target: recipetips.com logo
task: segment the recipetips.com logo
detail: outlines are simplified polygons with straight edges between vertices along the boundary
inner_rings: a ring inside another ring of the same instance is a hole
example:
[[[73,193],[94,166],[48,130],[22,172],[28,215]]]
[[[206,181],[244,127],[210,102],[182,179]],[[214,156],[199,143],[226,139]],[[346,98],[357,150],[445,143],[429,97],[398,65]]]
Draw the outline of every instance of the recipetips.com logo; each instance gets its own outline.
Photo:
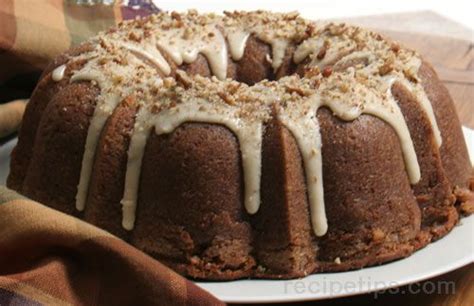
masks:
[[[312,281],[295,280],[283,282],[283,289],[285,294],[315,294],[332,295],[349,294],[368,291],[373,292],[374,298],[378,298],[380,295],[393,294],[430,294],[449,295],[454,294],[456,290],[454,281],[439,280],[419,282],[406,285],[400,287],[399,283],[395,281],[387,281],[373,280],[369,277],[360,277],[356,280],[352,281],[345,281],[329,280],[324,276],[320,279]]]

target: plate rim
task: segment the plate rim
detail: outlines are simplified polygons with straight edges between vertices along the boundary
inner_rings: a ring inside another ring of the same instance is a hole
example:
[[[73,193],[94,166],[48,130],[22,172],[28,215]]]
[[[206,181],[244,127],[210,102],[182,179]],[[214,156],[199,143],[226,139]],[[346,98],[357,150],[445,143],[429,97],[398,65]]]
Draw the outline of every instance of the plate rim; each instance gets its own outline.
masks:
[[[299,302],[325,300],[354,296],[372,293],[379,291],[402,287],[411,284],[423,281],[428,280],[474,263],[474,252],[466,251],[466,255],[456,260],[440,266],[428,272],[420,272],[414,275],[410,274],[396,279],[396,284],[391,285],[387,284],[382,286],[367,289],[366,284],[362,290],[355,288],[352,292],[342,291],[335,294],[327,293],[322,294],[306,292],[302,294],[294,293],[289,294],[248,296],[242,295],[238,296],[234,295],[222,295],[207,287],[206,284],[218,284],[224,286],[230,283],[244,281],[249,281],[253,282],[266,281],[275,282],[275,284],[282,283],[289,281],[310,281],[310,279],[323,275],[341,275],[345,273],[358,272],[370,270],[381,269],[393,263],[400,263],[410,258],[410,256],[377,266],[373,266],[351,271],[327,273],[317,273],[301,278],[285,280],[246,279],[233,281],[221,282],[215,282],[193,281],[196,285],[210,293],[226,303],[254,304],[271,303],[276,303]],[[435,244],[442,244],[445,237],[453,234],[454,231],[460,227],[467,226],[468,222],[474,229],[474,214],[461,219],[459,224],[449,233],[443,238],[431,243],[422,249],[415,252],[430,252],[429,247]],[[454,233],[456,235],[462,235],[462,233]],[[424,254],[425,257],[431,254]],[[472,240],[474,240],[473,234]]]

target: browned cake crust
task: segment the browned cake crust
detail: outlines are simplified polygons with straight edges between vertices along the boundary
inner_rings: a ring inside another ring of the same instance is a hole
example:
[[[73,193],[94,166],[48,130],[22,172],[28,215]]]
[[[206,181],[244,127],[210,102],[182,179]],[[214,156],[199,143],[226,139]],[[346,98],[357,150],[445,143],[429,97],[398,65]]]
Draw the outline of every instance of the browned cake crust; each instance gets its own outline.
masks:
[[[421,180],[410,186],[398,137],[389,124],[374,116],[365,114],[352,121],[340,120],[325,106],[317,112],[322,138],[323,174],[328,231],[323,237],[317,237],[312,230],[303,161],[294,136],[276,117],[265,123],[262,147],[261,206],[256,214],[249,215],[243,206],[244,181],[238,140],[231,130],[218,124],[188,122],[166,135],[149,134],[143,157],[138,196],[137,223],[131,232],[122,227],[120,202],[122,198],[126,173],[127,153],[138,108],[137,100],[131,95],[122,101],[108,119],[100,135],[84,212],[78,212],[74,207],[88,129],[100,91],[96,83],[85,81],[69,83],[73,73],[85,65],[84,60],[74,58],[92,48],[86,43],[55,60],[44,73],[28,105],[18,143],[13,153],[8,186],[32,198],[61,211],[78,216],[122,238],[186,276],[199,279],[224,280],[248,277],[271,278],[295,278],[322,271],[344,271],[382,263],[407,256],[430,242],[447,234],[458,221],[459,213],[472,213],[474,200],[469,184],[472,171],[460,124],[450,96],[431,66],[424,62],[419,71],[421,82],[432,105],[443,141],[439,151],[435,143],[430,121],[412,93],[396,82],[391,89],[407,123],[421,170]],[[304,77],[306,63],[295,64],[292,60],[295,47],[289,46],[281,66],[275,72],[268,60],[272,47],[252,34],[247,42],[243,56],[238,62],[228,57],[227,77],[252,85],[264,79],[277,79],[297,71]],[[212,72],[205,57],[200,55],[192,64],[173,65],[171,75],[175,76],[176,69],[181,69],[192,75],[212,76]],[[52,79],[53,68],[66,63],[65,75],[59,82]]]

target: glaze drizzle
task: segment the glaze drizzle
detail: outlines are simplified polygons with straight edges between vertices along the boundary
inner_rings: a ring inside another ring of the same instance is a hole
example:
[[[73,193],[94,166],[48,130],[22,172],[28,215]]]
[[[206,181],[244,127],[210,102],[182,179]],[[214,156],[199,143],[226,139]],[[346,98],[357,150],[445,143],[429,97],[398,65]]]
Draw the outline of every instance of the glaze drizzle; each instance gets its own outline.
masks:
[[[294,136],[302,156],[305,172],[312,226],[317,237],[324,235],[328,228],[324,205],[321,138],[316,113],[323,106],[330,108],[336,117],[346,121],[356,120],[361,114],[370,114],[387,122],[395,131],[400,141],[409,180],[414,185],[420,180],[420,170],[410,134],[403,116],[391,92],[392,84],[399,82],[416,96],[431,123],[437,145],[441,146],[441,138],[431,105],[422,87],[417,80],[417,73],[421,63],[419,56],[412,51],[397,48],[375,34],[358,28],[331,24],[318,26],[293,14],[273,14],[265,12],[229,13],[224,16],[190,13],[183,15],[158,14],[147,21],[129,22],[112,32],[98,35],[96,49],[77,57],[87,59],[87,64],[72,75],[71,82],[88,80],[96,83],[101,90],[88,132],[76,199],[76,209],[85,210],[89,183],[99,136],[106,121],[120,101],[131,95],[137,97],[140,106],[132,133],[129,148],[124,193],[122,201],[123,213],[122,226],[129,231],[134,227],[141,166],[145,147],[150,132],[161,134],[171,133],[184,122],[201,122],[224,125],[236,135],[240,147],[244,181],[244,205],[249,214],[257,213],[260,204],[261,148],[264,125],[274,114]],[[251,87],[226,79],[228,60],[240,61],[243,57],[247,40],[252,35],[272,46],[271,65],[276,72],[280,67],[290,44],[296,47],[293,57],[295,64],[303,64],[308,72],[319,71],[331,65],[333,71],[331,75],[316,74],[301,78],[294,76],[285,77],[277,81],[262,81]],[[176,70],[180,65],[194,62],[200,53],[205,57],[215,77],[208,79],[197,76],[181,75],[187,80],[185,86],[168,75],[185,73]]]
[[[66,69],[66,65],[63,64],[55,68],[52,72],[52,77],[53,81],[57,82],[61,81],[64,77],[64,74]]]

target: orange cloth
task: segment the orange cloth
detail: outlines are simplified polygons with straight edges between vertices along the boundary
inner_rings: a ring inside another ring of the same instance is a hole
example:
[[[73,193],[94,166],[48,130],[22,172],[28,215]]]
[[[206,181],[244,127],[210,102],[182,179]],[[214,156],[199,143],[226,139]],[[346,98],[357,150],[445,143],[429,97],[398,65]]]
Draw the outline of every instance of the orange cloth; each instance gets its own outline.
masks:
[[[75,218],[54,210],[36,202],[27,199],[0,185],[0,305],[63,305],[67,304],[80,305],[219,305],[223,304],[208,293],[153,259],[119,239],[104,231]]]
[[[108,233],[84,222],[22,197],[0,185],[0,305],[62,305],[67,304],[90,305],[219,305],[223,303],[147,255]],[[115,5],[78,6],[71,0],[2,0],[0,7],[0,102],[29,97],[40,73],[50,60],[70,47],[123,20],[145,15],[158,11],[149,0],[129,0],[126,6],[117,1]],[[9,120],[0,120],[0,131],[6,131],[0,137],[14,131],[20,122],[21,114],[13,119],[12,115],[23,111],[24,107],[18,102],[0,106],[0,116]],[[6,139],[0,139],[0,144]]]
[[[81,0],[2,0],[0,4],[0,103],[19,98],[27,98],[34,87],[41,72],[52,59],[72,46],[76,45],[101,31],[111,27],[126,19],[132,19],[139,16],[144,16],[160,11],[150,0],[128,0],[126,5],[117,0],[114,5],[77,5],[76,2],[86,2]]]

